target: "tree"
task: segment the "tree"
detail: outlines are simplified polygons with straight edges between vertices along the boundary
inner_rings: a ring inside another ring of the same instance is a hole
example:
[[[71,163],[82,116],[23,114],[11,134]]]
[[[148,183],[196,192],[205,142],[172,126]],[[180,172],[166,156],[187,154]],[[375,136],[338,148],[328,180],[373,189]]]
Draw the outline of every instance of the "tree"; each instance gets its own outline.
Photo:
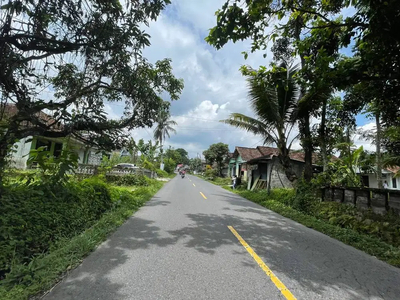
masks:
[[[194,171],[198,172],[202,171],[202,163],[200,158],[197,157],[195,158],[190,159],[189,165],[192,171]]]
[[[298,76],[301,87],[299,110],[301,140],[305,153],[306,166],[305,179],[309,180],[311,173],[311,154],[313,149],[310,127],[310,118],[323,104],[324,97],[317,97],[326,86],[342,89],[362,81],[374,82],[383,96],[379,99],[383,122],[396,126],[400,125],[398,119],[400,108],[397,104],[396,109],[390,109],[392,103],[397,103],[400,92],[399,75],[400,71],[400,45],[396,29],[400,24],[399,14],[400,8],[397,0],[381,1],[358,1],[336,0],[319,1],[229,0],[216,12],[217,25],[211,29],[206,41],[218,49],[222,47],[229,41],[252,39],[251,51],[266,51],[269,42],[275,45],[276,37],[282,36],[293,44],[293,54],[299,56],[301,63],[301,69]],[[355,40],[355,58],[339,58],[339,49],[349,46]],[[343,17],[338,14],[351,5],[355,11],[353,15]],[[277,25],[271,26],[273,20],[278,20]],[[243,52],[246,59],[249,53]],[[286,43],[279,43],[278,48]]]
[[[224,163],[225,160],[229,153],[229,148],[227,144],[221,143],[211,144],[210,146],[207,150],[203,151],[203,154],[207,162],[207,163],[211,164],[216,163],[218,168],[219,175],[222,176],[222,170]]]
[[[179,148],[175,150],[180,154],[180,158],[179,162],[185,165],[189,165],[190,161],[188,157],[188,153],[185,149],[181,148]]]
[[[337,96],[333,96],[323,101],[321,109],[315,112],[315,117],[320,119],[320,123],[313,125],[314,146],[319,149],[322,160],[323,170],[327,170],[330,158],[336,151],[338,149],[337,145],[342,142],[348,142],[347,136],[348,129],[352,131],[356,127],[354,113],[348,110],[342,98]]]
[[[244,115],[239,113],[233,113],[228,120],[222,120],[224,123],[244,129],[257,135],[261,135],[264,139],[264,144],[276,144],[279,151],[279,159],[285,171],[287,178],[292,182],[297,179],[296,173],[294,172],[289,155],[292,143],[298,136],[291,137],[290,135],[296,123],[298,91],[295,81],[293,77],[297,72],[296,68],[287,69],[274,67],[272,72],[267,72],[265,68],[261,68],[257,71],[251,69],[245,68],[244,73],[247,77],[249,89],[250,104],[256,115],[256,119]]]
[[[141,139],[136,143],[133,138],[131,138],[128,143],[127,148],[134,163],[138,163],[140,166],[146,160],[152,163],[154,163],[157,153],[157,152],[160,148],[159,142],[157,140],[153,145],[153,141],[149,140],[146,144],[143,139]],[[139,155],[140,152],[140,157]]]
[[[161,149],[161,164],[163,164],[163,159],[162,155],[163,147],[163,142],[165,141],[166,137],[170,138],[170,132],[176,133],[176,131],[172,126],[177,124],[174,120],[170,120],[170,116],[169,111],[164,108],[161,108],[158,112],[156,119],[157,125],[155,129],[154,130],[154,138],[158,141],[159,141]]]
[[[376,171],[378,188],[383,188],[382,171],[383,166],[381,149],[382,145],[383,132],[382,125],[381,114],[382,108],[379,100],[381,97],[379,88],[377,88],[375,83],[371,82],[362,82],[349,88],[346,95],[345,100],[358,108],[358,110],[367,113],[367,117],[374,119],[375,123],[375,130],[371,130],[367,132],[359,132],[364,139],[372,141],[376,147]]]
[[[11,147],[17,140],[30,136],[64,137],[68,135],[103,149],[120,148],[126,141],[125,130],[153,125],[157,109],[162,105],[161,92],[169,94],[172,100],[178,99],[184,83],[173,76],[170,60],[161,60],[152,65],[142,55],[143,48],[150,45],[149,35],[141,28],[142,24],[148,25],[149,20],[155,20],[170,0],[152,1],[129,1],[123,6],[117,1],[99,1],[95,0],[79,1],[50,0],[46,1],[32,0],[15,0],[1,6],[2,22],[0,34],[0,90],[1,94],[0,117],[0,168],[4,168],[5,158]],[[108,120],[105,108],[107,102],[125,102],[124,113],[120,120]],[[48,97],[42,90],[54,91],[54,95]],[[10,115],[10,104],[17,109]],[[52,118],[44,117],[43,111],[49,114]]]

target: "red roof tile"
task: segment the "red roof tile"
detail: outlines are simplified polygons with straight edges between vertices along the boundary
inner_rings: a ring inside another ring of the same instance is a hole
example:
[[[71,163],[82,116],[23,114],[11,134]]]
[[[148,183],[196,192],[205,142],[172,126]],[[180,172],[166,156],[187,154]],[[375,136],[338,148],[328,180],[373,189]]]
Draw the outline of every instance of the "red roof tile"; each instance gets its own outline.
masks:
[[[266,158],[279,155],[279,149],[275,147],[257,146],[256,148],[238,147],[237,145],[236,149],[237,153],[241,156],[244,161],[248,161],[261,158]],[[305,155],[303,151],[291,151],[289,155],[292,160],[303,162],[305,161]],[[318,153],[312,153],[312,163],[315,164],[320,161]],[[333,160],[338,158],[332,157]]]
[[[41,111],[41,112],[37,113],[36,115],[42,123],[48,126],[50,126],[51,124],[50,131],[59,131],[63,129],[63,125],[59,122],[55,123],[55,119],[53,118],[49,115]],[[0,109],[4,112],[2,116],[0,116],[4,119],[6,119],[14,116],[18,111],[17,107],[13,104],[5,104],[5,106]],[[33,125],[29,122],[23,122],[22,126],[28,127]]]
[[[241,157],[244,161],[248,161],[252,159],[258,158],[264,155],[257,149],[255,148],[239,147],[237,146],[235,150],[235,154],[237,152]]]

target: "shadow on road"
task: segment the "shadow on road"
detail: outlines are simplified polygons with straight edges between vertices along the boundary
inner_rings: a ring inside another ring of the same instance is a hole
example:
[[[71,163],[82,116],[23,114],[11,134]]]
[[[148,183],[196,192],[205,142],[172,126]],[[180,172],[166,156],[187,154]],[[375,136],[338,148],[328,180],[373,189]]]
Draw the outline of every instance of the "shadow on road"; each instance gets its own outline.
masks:
[[[351,249],[327,237],[280,216],[234,194],[222,191],[209,195],[222,205],[219,212],[211,213],[188,213],[184,216],[190,220],[189,224],[178,229],[166,231],[155,225],[154,221],[134,217],[130,219],[88,258],[84,262],[65,283],[64,292],[55,290],[47,299],[77,299],[76,294],[81,299],[124,299],[129,296],[122,294],[123,285],[110,282],[108,278],[109,274],[117,271],[118,267],[126,263],[132,250],[159,247],[165,248],[180,242],[186,247],[212,256],[220,247],[233,246],[232,251],[245,267],[259,268],[226,226],[233,226],[255,251],[288,287],[296,286],[305,291],[311,291],[314,299],[327,299],[327,295],[336,291],[334,295],[342,294],[344,299],[400,299],[400,271],[383,263],[372,261],[370,257]],[[171,202],[155,198],[145,206],[168,206]],[[299,294],[298,299],[306,299]],[[91,290],[86,290],[89,285]]]

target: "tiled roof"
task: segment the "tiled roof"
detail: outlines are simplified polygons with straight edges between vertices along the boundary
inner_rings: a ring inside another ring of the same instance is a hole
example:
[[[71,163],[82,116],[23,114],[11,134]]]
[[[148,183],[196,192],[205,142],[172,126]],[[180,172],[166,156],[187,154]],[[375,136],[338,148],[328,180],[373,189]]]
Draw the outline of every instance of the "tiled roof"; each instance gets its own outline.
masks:
[[[248,161],[261,158],[265,159],[272,158],[272,156],[279,156],[279,149],[274,147],[258,146],[256,148],[238,147],[237,145],[236,149],[237,153],[241,156],[244,161]],[[304,160],[305,154],[301,151],[291,151],[289,155],[292,160],[303,162],[306,160]],[[315,164],[319,161],[318,153],[312,153],[312,163]]]
[[[263,155],[261,156],[268,156],[272,155],[276,156],[280,153],[279,152],[278,148],[262,146],[257,146],[258,151]]]
[[[289,157],[293,160],[304,162],[305,160],[305,153],[303,152],[299,152],[295,151],[297,152],[290,152]],[[315,164],[320,160],[317,153],[312,153],[312,163]]]
[[[59,122],[55,123],[55,120],[49,115],[41,111],[41,112],[37,113],[36,115],[42,123],[48,126],[52,125],[51,126],[50,131],[60,131],[63,129],[63,125]],[[9,118],[14,116],[18,111],[17,107],[13,104],[6,104],[5,106],[0,108],[1,111],[2,109],[4,113],[1,117],[5,119]],[[23,122],[22,126],[27,127],[29,127],[33,125],[29,122]]]
[[[258,158],[264,155],[257,149],[256,148],[238,147],[237,145],[235,152],[237,151],[237,152],[241,157],[244,161],[248,161],[252,159]]]

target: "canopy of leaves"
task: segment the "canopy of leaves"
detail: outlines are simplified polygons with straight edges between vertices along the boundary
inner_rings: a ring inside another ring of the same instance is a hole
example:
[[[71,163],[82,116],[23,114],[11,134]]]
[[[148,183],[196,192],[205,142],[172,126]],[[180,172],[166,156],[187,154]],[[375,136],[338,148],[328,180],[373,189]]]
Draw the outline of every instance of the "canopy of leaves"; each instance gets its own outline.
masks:
[[[178,99],[184,83],[173,76],[170,60],[166,59],[151,64],[142,55],[143,48],[150,46],[150,36],[143,30],[143,26],[156,19],[160,13],[170,1],[166,0],[150,1],[127,1],[123,7],[119,1],[107,1],[87,0],[83,1],[61,0],[14,0],[1,6],[0,57],[0,88],[1,96],[0,116],[3,121],[7,112],[8,103],[16,106],[17,113],[8,117],[6,122],[2,122],[0,140],[2,156],[16,140],[31,135],[63,136],[70,135],[101,147],[112,148],[121,146],[124,142],[124,130],[153,125],[157,111],[163,102],[159,95],[164,92],[174,100]],[[125,107],[123,116],[117,120],[109,120],[104,105],[121,101]],[[50,120],[40,117],[43,110],[50,115]]]
[[[227,144],[221,143],[211,144],[210,146],[207,150],[203,151],[203,154],[207,162],[208,163],[212,165],[215,162],[218,166],[221,175],[221,170],[223,166],[225,160],[229,153],[229,148]]]
[[[195,158],[190,159],[190,161],[189,165],[191,169],[191,170],[196,171],[198,172],[202,170],[202,163],[200,158],[197,157]]]

